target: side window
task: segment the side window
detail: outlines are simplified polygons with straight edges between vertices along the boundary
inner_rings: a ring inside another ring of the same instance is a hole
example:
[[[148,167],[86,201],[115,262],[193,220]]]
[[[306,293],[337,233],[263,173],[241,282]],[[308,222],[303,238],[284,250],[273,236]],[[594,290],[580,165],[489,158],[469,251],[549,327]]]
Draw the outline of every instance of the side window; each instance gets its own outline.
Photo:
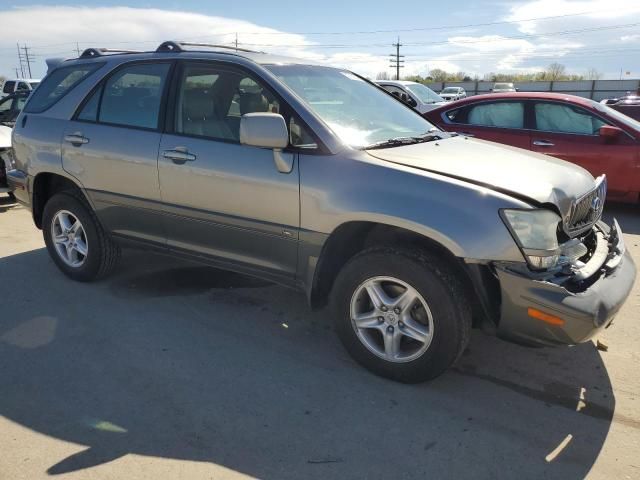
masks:
[[[394,95],[398,97],[402,96],[400,95],[406,92],[403,91],[403,90],[395,86],[391,85],[382,85],[383,88]]]
[[[289,124],[290,139],[290,143],[292,146],[304,149],[316,149],[318,146],[315,140],[300,121],[295,116],[291,116]]]
[[[23,96],[21,96],[16,98],[14,106],[14,110],[21,111],[24,107],[28,98],[29,97]]]
[[[0,112],[5,112],[11,110],[12,102],[13,104],[13,99],[9,98],[1,100],[0,103]]]
[[[452,110],[445,112],[445,116],[453,123],[464,123],[463,115],[461,115],[461,113],[463,109],[454,109],[456,110]]]
[[[102,63],[91,63],[89,64],[79,64],[58,68],[51,72],[31,95],[25,109],[26,113],[39,113],[49,108],[59,100],[78,84],[103,65]]]
[[[496,102],[494,103],[483,103],[470,107],[467,116],[467,123],[473,125],[506,128],[523,128],[524,124],[524,104],[521,102]]]
[[[280,105],[275,96],[253,79],[244,74],[208,65],[194,64],[185,66],[182,73],[176,107],[175,132],[185,134],[239,142],[240,117],[246,113],[261,112],[280,113]]]
[[[170,65],[165,63],[156,64],[137,64],[120,69],[105,81],[99,112],[98,122],[125,126],[157,129],[163,92]],[[90,100],[87,106],[93,107]]]
[[[536,103],[534,108],[535,112],[536,125],[536,129],[541,131],[565,133],[589,135],[593,135],[597,134],[600,128],[607,124],[600,119],[581,109],[567,105],[552,103]]]
[[[19,82],[17,88],[18,91],[22,90],[26,91],[30,90],[30,89],[29,85],[25,82]]]
[[[91,98],[86,102],[82,108],[81,112],[78,114],[77,119],[80,120],[95,122],[97,121],[98,107],[102,90],[102,86],[96,89],[91,95]]]
[[[3,86],[3,93],[5,93],[9,94],[14,92],[15,86],[15,81],[5,81],[4,85]]]

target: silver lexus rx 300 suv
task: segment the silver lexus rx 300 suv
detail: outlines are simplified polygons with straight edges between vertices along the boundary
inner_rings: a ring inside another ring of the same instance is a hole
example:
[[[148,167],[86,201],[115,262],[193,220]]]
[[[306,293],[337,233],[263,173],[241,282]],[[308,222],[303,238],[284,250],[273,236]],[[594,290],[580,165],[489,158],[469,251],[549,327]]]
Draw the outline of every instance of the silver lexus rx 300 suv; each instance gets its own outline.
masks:
[[[404,382],[424,381],[440,374],[458,358],[468,342],[472,325],[528,345],[567,345],[586,341],[608,326],[630,292],[636,272],[616,221],[610,226],[600,221],[606,193],[606,179],[554,158],[442,132],[384,90],[350,71],[260,53],[167,42],[153,52],[137,53],[91,49],[51,70],[21,113],[13,133],[14,166],[7,175],[18,199],[32,209],[35,225],[42,230],[50,256],[62,272],[78,282],[104,277],[116,265],[121,245],[149,247],[227,269],[265,278],[305,292],[313,309],[329,304],[336,331],[353,358],[375,373]]]

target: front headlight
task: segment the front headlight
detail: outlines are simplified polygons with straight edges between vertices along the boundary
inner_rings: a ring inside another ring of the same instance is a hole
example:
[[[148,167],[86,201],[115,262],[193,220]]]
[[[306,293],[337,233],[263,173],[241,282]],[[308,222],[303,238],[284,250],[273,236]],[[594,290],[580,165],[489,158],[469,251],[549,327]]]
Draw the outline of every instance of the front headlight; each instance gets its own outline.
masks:
[[[560,257],[560,251],[557,238],[558,226],[561,220],[560,216],[554,212],[547,209],[513,210],[506,209],[501,211],[502,218],[524,255],[532,269],[541,270],[552,268],[557,265]]]

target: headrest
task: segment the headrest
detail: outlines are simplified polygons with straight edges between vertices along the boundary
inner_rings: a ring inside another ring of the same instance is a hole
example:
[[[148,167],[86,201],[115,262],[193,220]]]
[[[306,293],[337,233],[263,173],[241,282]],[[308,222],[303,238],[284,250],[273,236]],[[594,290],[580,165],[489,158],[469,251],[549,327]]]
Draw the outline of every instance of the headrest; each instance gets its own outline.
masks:
[[[192,120],[200,120],[212,116],[214,112],[214,108],[213,97],[209,92],[201,90],[188,90],[184,92],[183,107],[183,115]]]
[[[247,113],[262,112],[267,112],[269,107],[269,103],[262,93],[258,92],[254,93],[241,93],[239,99],[239,103],[240,113],[243,115]]]

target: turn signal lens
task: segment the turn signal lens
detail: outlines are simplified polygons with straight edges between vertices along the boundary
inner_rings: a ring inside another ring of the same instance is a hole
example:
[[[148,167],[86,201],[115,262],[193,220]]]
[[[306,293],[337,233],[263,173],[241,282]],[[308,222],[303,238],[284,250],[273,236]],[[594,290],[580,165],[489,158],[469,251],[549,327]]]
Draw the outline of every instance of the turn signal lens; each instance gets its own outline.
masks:
[[[528,315],[531,317],[549,324],[551,325],[560,326],[564,324],[564,320],[558,317],[541,311],[534,308],[528,307]]]

